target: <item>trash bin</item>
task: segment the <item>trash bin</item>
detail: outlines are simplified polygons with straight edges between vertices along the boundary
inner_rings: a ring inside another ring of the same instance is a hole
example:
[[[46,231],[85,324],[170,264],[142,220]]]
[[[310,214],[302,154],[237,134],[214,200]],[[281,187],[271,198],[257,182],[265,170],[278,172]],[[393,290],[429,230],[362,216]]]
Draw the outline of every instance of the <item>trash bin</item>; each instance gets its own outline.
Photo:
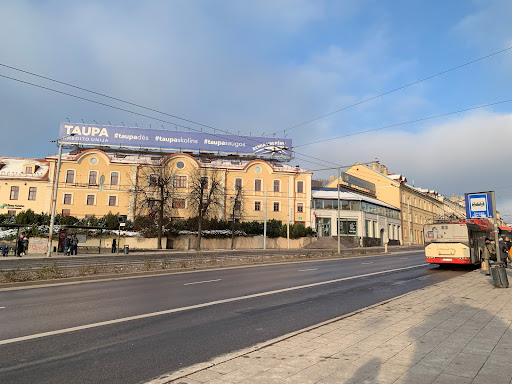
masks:
[[[129,254],[129,245],[124,245],[124,254]]]
[[[493,279],[494,287],[508,288],[509,285],[508,278],[505,266],[505,263],[501,262],[495,262],[491,264],[491,275]]]

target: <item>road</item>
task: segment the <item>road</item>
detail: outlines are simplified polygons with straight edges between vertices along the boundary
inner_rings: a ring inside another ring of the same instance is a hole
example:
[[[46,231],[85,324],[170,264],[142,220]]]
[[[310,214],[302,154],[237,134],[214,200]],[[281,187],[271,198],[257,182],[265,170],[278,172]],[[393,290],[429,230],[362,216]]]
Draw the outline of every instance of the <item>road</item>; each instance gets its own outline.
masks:
[[[137,383],[233,351],[250,346],[446,279],[465,273],[465,269],[441,269],[424,263],[423,251],[414,251],[395,255],[363,257],[338,260],[306,262],[144,277],[0,291],[0,383],[36,382],[41,383]]]

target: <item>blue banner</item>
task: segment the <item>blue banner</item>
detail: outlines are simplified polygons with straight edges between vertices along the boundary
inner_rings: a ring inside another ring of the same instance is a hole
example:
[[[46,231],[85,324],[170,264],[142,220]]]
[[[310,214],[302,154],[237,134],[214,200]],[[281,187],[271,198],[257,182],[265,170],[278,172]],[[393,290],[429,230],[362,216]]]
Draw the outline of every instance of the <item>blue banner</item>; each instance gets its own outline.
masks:
[[[172,151],[179,151],[206,152],[218,154],[224,154],[249,155],[266,158],[291,158],[291,139],[242,136],[176,131],[156,130],[128,127],[82,124],[60,123],[60,136],[63,144],[78,144],[86,146],[101,146],[115,148],[127,148]]]

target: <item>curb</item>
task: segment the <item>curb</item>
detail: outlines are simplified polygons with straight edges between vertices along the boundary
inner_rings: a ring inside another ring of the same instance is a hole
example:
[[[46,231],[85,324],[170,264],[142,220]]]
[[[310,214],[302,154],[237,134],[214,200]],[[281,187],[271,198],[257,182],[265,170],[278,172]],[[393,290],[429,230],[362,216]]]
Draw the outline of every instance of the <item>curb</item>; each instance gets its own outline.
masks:
[[[157,377],[142,383],[149,384],[166,384],[212,367],[265,348],[291,338],[297,335],[302,334],[329,324],[345,319],[373,308],[387,304],[401,298],[431,287],[431,286],[415,290],[369,306],[334,318],[308,327],[255,345],[241,350],[216,357],[207,362],[195,364],[195,365]]]

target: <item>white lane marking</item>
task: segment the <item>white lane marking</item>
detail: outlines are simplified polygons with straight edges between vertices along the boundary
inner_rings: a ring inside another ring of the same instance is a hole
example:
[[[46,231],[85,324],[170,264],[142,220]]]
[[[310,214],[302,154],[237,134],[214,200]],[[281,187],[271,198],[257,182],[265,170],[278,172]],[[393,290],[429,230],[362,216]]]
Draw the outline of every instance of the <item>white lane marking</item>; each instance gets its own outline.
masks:
[[[1,308],[0,306],[0,309],[4,309],[6,308],[2,306]]]
[[[424,263],[416,265],[360,275],[347,277],[315,283],[259,293],[219,300],[178,308],[171,309],[150,313],[138,315],[84,325],[47,332],[8,339],[0,340],[0,345],[10,344],[18,342],[51,336],[89,329],[109,325],[148,318],[202,308],[228,303],[266,296],[308,288],[361,278],[416,268],[425,266],[430,264]]]
[[[212,282],[220,281],[223,279],[213,279],[215,280],[211,280],[195,282],[187,283],[183,284],[184,286],[189,285],[200,284]]]
[[[372,264],[372,262],[362,262],[364,263],[360,263],[363,264]]]
[[[405,260],[409,258],[407,257],[403,257],[405,258],[401,258],[400,260]]]
[[[297,271],[314,271],[318,269],[319,268],[311,268],[309,269],[302,269]]]

